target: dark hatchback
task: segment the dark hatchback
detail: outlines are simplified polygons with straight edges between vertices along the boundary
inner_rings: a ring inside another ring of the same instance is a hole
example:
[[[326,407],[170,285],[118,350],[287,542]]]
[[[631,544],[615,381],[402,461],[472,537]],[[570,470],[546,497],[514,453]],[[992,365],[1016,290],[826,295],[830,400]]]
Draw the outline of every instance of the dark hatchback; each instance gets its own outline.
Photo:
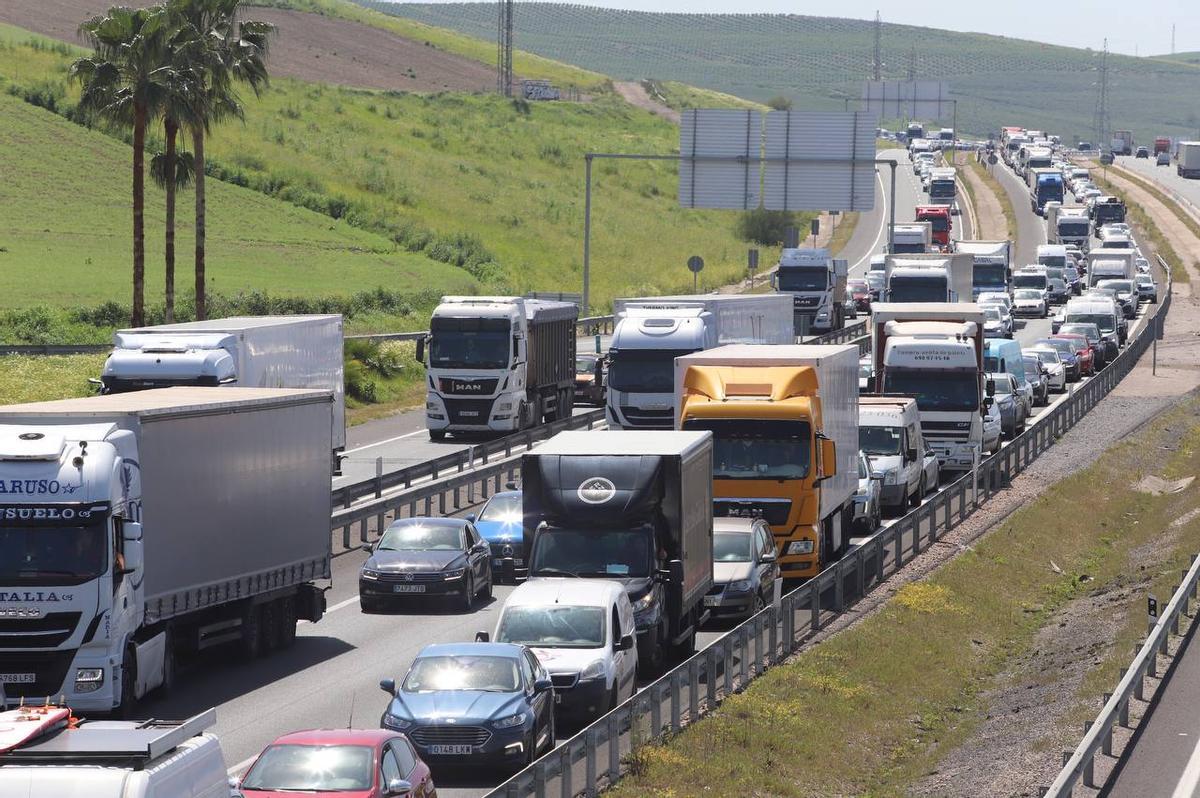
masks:
[[[360,607],[365,613],[380,610],[385,602],[400,598],[453,597],[463,611],[470,611],[478,594],[491,598],[493,583],[489,548],[469,521],[456,518],[408,518],[393,522],[370,550],[370,555],[360,569],[359,580]]]

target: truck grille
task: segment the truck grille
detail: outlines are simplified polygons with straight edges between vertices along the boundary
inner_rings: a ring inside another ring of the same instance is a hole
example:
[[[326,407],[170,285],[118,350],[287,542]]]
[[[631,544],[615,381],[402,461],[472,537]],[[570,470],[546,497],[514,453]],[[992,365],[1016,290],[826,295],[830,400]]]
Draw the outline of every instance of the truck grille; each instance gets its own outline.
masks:
[[[33,682],[7,682],[3,685],[5,696],[10,700],[16,698],[36,699],[56,696],[61,690],[68,670],[75,654],[75,650],[47,652],[21,652],[5,653],[0,660],[0,672],[12,676],[18,676],[24,674],[34,674]]]
[[[434,745],[463,745],[482,746],[489,740],[491,733],[483,727],[474,726],[439,725],[437,726],[421,726],[412,731],[410,735],[417,744],[423,747]]]
[[[770,526],[780,526],[786,524],[792,505],[791,499],[728,498],[724,497],[718,497],[713,499],[713,511],[715,517],[762,517]]]
[[[799,309],[803,308],[808,309],[814,309],[818,307],[821,297],[805,297],[793,296],[794,308]]]
[[[485,379],[465,380],[449,378],[441,378],[439,381],[442,392],[446,394],[459,394],[471,396],[489,396],[495,393],[498,380],[493,378]]]
[[[491,410],[493,403],[493,399],[458,399],[444,398],[449,423],[453,424],[476,425],[487,425],[490,419]]]
[[[672,429],[674,413],[673,409],[645,409],[628,406],[621,406],[620,410],[628,426],[658,429]]]
[[[53,648],[59,646],[69,638],[79,622],[81,614],[77,612],[48,613],[44,618],[28,619],[0,619],[0,649],[11,648]],[[5,671],[3,661],[0,659],[0,671]]]
[[[970,438],[971,430],[971,422],[959,421],[928,421],[922,420],[922,428],[925,436],[931,440],[966,440]]]

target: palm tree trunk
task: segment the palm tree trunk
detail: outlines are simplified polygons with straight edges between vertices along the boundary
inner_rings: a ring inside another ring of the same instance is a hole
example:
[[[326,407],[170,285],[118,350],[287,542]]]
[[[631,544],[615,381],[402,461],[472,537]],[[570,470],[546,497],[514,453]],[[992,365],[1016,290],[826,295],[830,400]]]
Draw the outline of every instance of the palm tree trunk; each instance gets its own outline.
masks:
[[[205,264],[205,176],[204,131],[202,126],[198,125],[192,129],[194,166],[195,196],[195,308],[197,321],[206,319]]]
[[[178,122],[168,116],[164,121],[166,143],[165,148],[166,163],[165,210],[165,322],[170,323],[174,322],[175,287],[175,216],[176,194],[176,170],[175,165],[177,132],[179,127]]]
[[[144,222],[144,156],[145,130],[147,122],[147,112],[144,104],[138,103],[134,110],[133,143],[133,275],[132,326],[139,327],[144,325],[144,279],[145,257]]]

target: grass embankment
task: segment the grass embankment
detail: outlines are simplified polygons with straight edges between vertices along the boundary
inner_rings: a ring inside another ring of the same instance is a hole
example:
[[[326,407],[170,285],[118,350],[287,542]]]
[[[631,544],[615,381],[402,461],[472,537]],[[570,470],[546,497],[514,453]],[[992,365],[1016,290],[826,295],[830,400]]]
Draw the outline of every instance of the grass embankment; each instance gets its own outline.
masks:
[[[827,245],[834,257],[841,252],[850,240],[854,233],[860,218],[860,212],[843,212],[837,218],[837,224]]]
[[[999,202],[1005,220],[1006,230],[1005,238],[1013,242],[1013,246],[1016,246],[1017,227],[1015,213],[1010,197],[991,172],[982,164],[972,157],[967,157],[965,166],[978,176]],[[974,195],[970,183],[965,180],[963,182],[974,202]],[[973,206],[978,210],[979,204]]]
[[[664,81],[652,80],[643,82],[651,84],[652,88],[651,95],[662,101],[670,107],[679,110],[694,108],[711,108],[744,109],[763,111],[769,110],[765,105],[713,90],[699,88],[674,81]]]
[[[1119,197],[1125,205],[1127,221],[1139,228],[1156,252],[1165,259],[1169,267],[1172,282],[1187,283],[1190,279],[1179,255],[1146,211],[1137,203],[1129,201],[1125,193],[1101,174],[1097,174],[1098,169],[1092,169],[1092,181],[1108,195]],[[1171,201],[1165,199],[1164,204],[1169,208],[1175,204]]]
[[[290,230],[238,224],[264,215],[271,224],[295,212],[288,204],[264,203],[256,213],[231,207],[228,186],[215,185],[209,203],[213,236],[228,232],[231,248],[209,247],[216,290],[233,293],[249,264],[268,270],[273,293],[348,292],[359,286],[402,289],[406,283],[455,290],[477,283],[486,291],[580,290],[582,268],[583,154],[589,151],[670,153],[678,147],[678,128],[606,94],[588,103],[528,103],[481,95],[411,95],[339,88],[278,79],[260,99],[246,97],[246,122],[218,126],[207,144],[212,176],[324,214]],[[78,136],[59,126],[71,143],[65,146],[56,134],[21,135],[17,185],[4,189],[5,208],[18,208],[24,217],[3,222],[29,253],[22,264],[62,262],[61,280],[4,291],[0,304],[69,304],[80,296],[124,299],[128,259],[127,200],[118,191],[128,179],[128,149],[75,142]],[[599,312],[617,295],[668,293],[690,290],[691,276],[683,264],[690,253],[705,257],[702,290],[731,282],[742,274],[744,244],[733,237],[734,214],[680,209],[677,203],[677,167],[673,162],[600,162],[593,171],[592,298]],[[70,50],[13,28],[0,29],[0,88],[61,112],[70,110],[78,91],[65,81]],[[335,234],[361,251],[362,274],[339,259],[339,245],[327,241],[330,259],[303,270],[287,252],[288,242]],[[158,290],[154,252],[159,218],[150,216],[148,287]],[[187,255],[191,235],[183,213],[179,251]],[[68,219],[87,219],[86,229],[60,229]],[[86,159],[93,146],[104,153],[99,167]],[[95,181],[109,187],[102,202],[90,185]],[[152,215],[162,199],[151,189]],[[179,208],[191,206],[190,192],[183,193]],[[413,281],[410,264],[424,269]],[[269,273],[273,262],[287,268]]]
[[[106,354],[90,354],[63,356],[0,356],[0,404],[11,404],[86,396],[95,393],[95,388],[87,380],[99,376]]]
[[[695,784],[720,784],[728,794],[785,796],[851,794],[901,795],[982,722],[989,708],[984,697],[1004,670],[1028,655],[1036,635],[1066,603],[1144,577],[1136,565],[1147,547],[1161,555],[1160,574],[1153,586],[1163,597],[1200,542],[1200,519],[1179,526],[1177,539],[1162,541],[1162,532],[1188,508],[1200,501],[1200,482],[1178,494],[1155,497],[1131,489],[1141,474],[1182,475],[1200,470],[1200,430],[1195,426],[1200,402],[1194,399],[1103,454],[1094,465],[1056,484],[926,579],[904,586],[882,610],[775,669],[723,704],[717,712],[664,745],[651,747],[635,758],[636,771],[613,790],[614,796],[681,796],[695,794]],[[1146,617],[1140,595],[1125,611],[1126,626],[1101,667],[1087,679],[1077,698],[1080,718],[1095,708],[1099,691],[1110,689]],[[1189,428],[1177,450],[1178,427]]]

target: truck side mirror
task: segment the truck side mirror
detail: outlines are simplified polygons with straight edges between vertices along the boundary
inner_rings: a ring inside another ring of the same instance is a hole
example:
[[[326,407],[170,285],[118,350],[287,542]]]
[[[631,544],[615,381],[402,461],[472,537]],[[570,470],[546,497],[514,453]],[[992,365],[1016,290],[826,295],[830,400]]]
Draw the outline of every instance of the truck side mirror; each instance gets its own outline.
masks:
[[[416,349],[415,356],[417,361],[423,364],[425,359],[425,347],[426,343],[424,335],[416,339]]]
[[[132,573],[141,570],[144,566],[144,553],[142,536],[142,525],[137,522],[125,521],[122,525],[122,551],[124,563],[122,573]]]
[[[985,393],[988,398],[994,396],[996,387],[995,381],[992,379],[988,379],[985,384]]]
[[[824,438],[819,438],[820,446],[821,470],[819,476],[823,479],[837,476],[836,445],[832,439]]]
[[[993,406],[995,402],[994,397],[989,395],[984,398],[982,405],[985,410],[989,409]]]
[[[906,458],[910,461],[916,461],[918,458],[918,452],[917,448],[913,447],[909,447],[906,451]]]
[[[629,651],[634,649],[635,645],[634,635],[630,634],[625,634],[616,642],[615,649],[618,651]]]

